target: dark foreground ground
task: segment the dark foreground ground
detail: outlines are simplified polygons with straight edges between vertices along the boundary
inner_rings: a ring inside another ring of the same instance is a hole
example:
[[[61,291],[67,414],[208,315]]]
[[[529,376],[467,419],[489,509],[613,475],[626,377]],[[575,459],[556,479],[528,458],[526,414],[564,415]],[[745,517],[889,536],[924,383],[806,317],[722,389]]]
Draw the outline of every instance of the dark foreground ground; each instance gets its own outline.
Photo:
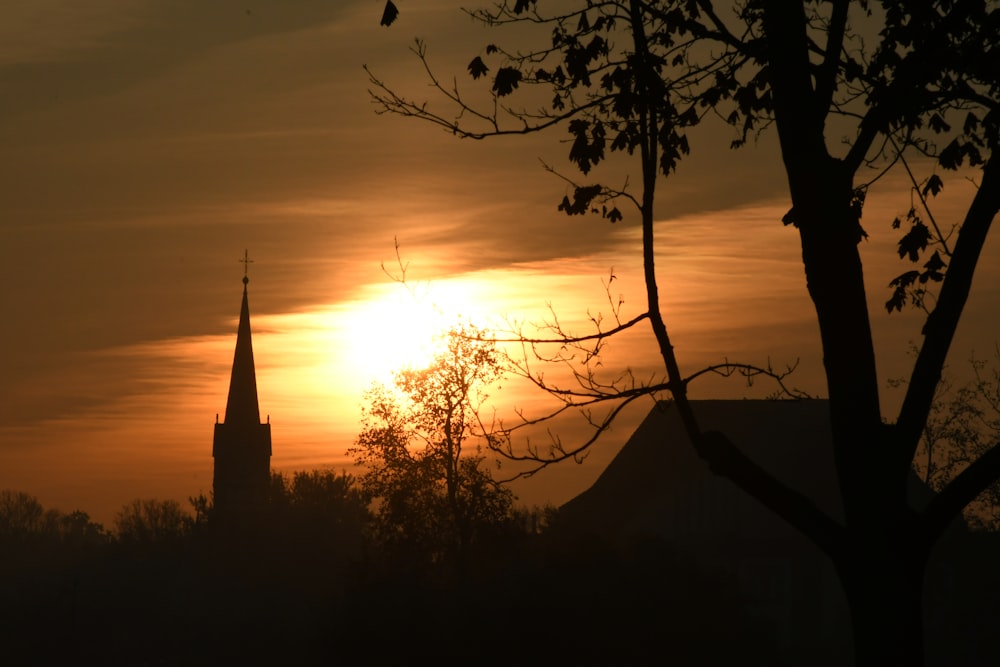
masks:
[[[431,659],[438,664],[591,664],[752,665],[843,664],[843,654],[820,646],[790,649],[777,624],[745,592],[735,575],[709,569],[655,539],[614,546],[594,540],[533,535],[480,550],[460,566],[419,566],[403,557],[390,559],[357,552],[347,555],[331,542],[308,540],[225,540],[202,534],[171,543],[78,545],[26,542],[5,544],[0,557],[0,665],[320,665],[362,660],[369,664],[411,664]],[[986,536],[975,557],[943,584],[931,586],[928,612],[930,665],[1000,664],[998,585],[996,536]],[[801,628],[837,621],[797,618]],[[827,628],[828,635],[850,638],[845,628]]]

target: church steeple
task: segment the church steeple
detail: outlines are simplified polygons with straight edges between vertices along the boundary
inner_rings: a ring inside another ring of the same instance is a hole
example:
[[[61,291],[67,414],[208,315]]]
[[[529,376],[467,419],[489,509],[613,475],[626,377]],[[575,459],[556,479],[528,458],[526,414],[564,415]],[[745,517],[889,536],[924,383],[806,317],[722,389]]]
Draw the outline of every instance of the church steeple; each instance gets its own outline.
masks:
[[[247,287],[248,282],[247,265],[252,262],[245,252],[242,301],[224,422],[215,424],[213,448],[214,465],[213,488],[216,515],[220,523],[234,525],[249,525],[267,500],[270,478],[271,436],[269,423],[260,423],[260,417],[250,323]]]
[[[260,424],[260,418],[250,324],[247,287],[248,277],[244,276],[243,281],[244,285],[234,358],[225,415],[225,423]]]

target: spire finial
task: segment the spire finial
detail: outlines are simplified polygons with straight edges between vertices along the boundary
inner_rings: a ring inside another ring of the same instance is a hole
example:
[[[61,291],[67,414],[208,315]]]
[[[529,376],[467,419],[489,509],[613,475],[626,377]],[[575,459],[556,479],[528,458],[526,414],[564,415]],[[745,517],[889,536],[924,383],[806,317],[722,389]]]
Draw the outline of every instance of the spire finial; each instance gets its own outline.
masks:
[[[237,261],[244,264],[244,273],[243,282],[245,286],[248,282],[248,267],[249,263],[253,263],[255,261],[249,259],[248,255],[248,251],[249,250],[245,249],[244,258]]]

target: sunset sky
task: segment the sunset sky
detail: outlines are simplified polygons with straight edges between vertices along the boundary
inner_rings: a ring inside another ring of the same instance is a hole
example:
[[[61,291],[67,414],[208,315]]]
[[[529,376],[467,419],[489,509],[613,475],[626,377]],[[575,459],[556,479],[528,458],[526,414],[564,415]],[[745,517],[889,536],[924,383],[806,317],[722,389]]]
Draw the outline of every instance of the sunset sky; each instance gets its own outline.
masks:
[[[363,389],[413,357],[428,328],[461,314],[487,325],[504,317],[540,321],[551,306],[564,324],[586,334],[587,313],[608,312],[603,283],[614,272],[613,297],[624,297],[626,318],[643,309],[637,216],[632,210],[615,226],[596,217],[567,217],[556,209],[568,186],[541,168],[540,159],[570,174],[565,131],[484,142],[463,141],[414,120],[375,115],[364,66],[415,97],[430,94],[411,48],[414,36],[426,39],[431,60],[442,75],[472,86],[464,65],[491,41],[510,43],[519,36],[481,28],[447,0],[401,3],[402,15],[390,29],[379,26],[381,1],[134,0],[4,2],[0,33],[0,306],[0,487],[28,491],[49,507],[85,510],[107,524],[120,506],[136,497],[177,498],[211,491],[213,422],[224,409],[242,288],[244,248],[251,254],[249,293],[261,412],[270,416],[276,470],[349,465],[345,453],[358,431]],[[773,134],[739,152],[729,151],[730,130],[713,124],[692,134],[692,156],[661,186],[658,215],[662,301],[684,371],[728,359],[760,364],[800,362],[791,383],[820,396],[824,393],[817,331],[804,285],[795,230],[780,223],[789,201]],[[893,172],[871,191],[862,221],[871,237],[862,247],[883,378],[899,377],[906,368],[908,341],[920,341],[917,313],[887,315],[888,280],[909,267],[897,258],[891,220],[911,206],[905,175]],[[951,358],[957,373],[972,352],[990,355],[996,338],[1000,248],[991,240]],[[546,471],[515,488],[524,503],[564,502],[593,479],[649,406],[629,414],[588,462]],[[935,213],[948,225],[956,222],[974,186],[952,177]],[[695,384],[695,397],[761,396],[773,390],[732,381]],[[647,346],[636,340],[611,349],[609,363],[655,371]],[[419,303],[382,271],[396,265],[396,240]],[[498,412],[532,406],[535,396],[513,389],[496,397]],[[594,178],[639,182],[633,165],[616,160]],[[891,418],[896,394],[885,391],[886,416]]]

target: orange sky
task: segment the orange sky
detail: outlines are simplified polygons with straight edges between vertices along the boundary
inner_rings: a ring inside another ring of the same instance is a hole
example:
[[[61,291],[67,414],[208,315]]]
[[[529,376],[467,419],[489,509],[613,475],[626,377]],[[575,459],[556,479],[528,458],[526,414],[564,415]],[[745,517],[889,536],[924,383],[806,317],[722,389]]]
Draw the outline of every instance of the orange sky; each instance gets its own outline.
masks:
[[[607,310],[602,284],[613,268],[629,316],[642,305],[636,215],[614,226],[595,218],[569,218],[555,209],[566,184],[541,170],[539,158],[571,173],[561,133],[488,142],[459,141],[427,125],[374,115],[363,65],[416,94],[424,89],[419,67],[407,50],[414,36],[424,37],[441,72],[459,74],[486,42],[504,38],[473,25],[448,1],[408,6],[390,31],[379,26],[380,7],[368,2],[100,0],[83,7],[53,0],[7,6],[0,27],[0,146],[0,302],[5,312],[0,341],[0,486],[33,492],[47,506],[84,509],[103,522],[132,497],[185,497],[210,490],[212,423],[224,406],[238,313],[244,248],[250,251],[250,302],[261,409],[273,421],[274,467],[285,470],[347,463],[343,455],[357,431],[362,390],[395,359],[394,340],[415,329],[399,299],[406,296],[379,268],[394,263],[395,238],[425,299],[479,318],[541,318],[550,303],[566,323],[583,328],[587,311]],[[660,262],[664,305],[685,370],[723,359],[780,364],[801,360],[794,384],[822,395],[818,341],[800,269],[796,232],[779,224],[788,204],[773,136],[738,153],[729,152],[727,131],[714,126],[692,135],[693,155],[660,190]],[[905,180],[893,173],[870,194],[863,222],[871,237],[863,248],[883,377],[898,377],[905,367],[907,342],[920,336],[915,314],[887,316],[888,280],[907,268],[897,259],[891,220],[910,206]],[[951,362],[958,369],[973,349],[986,356],[995,341],[999,250],[989,245]],[[583,465],[548,470],[517,489],[525,503],[563,502],[594,478],[641,414],[640,409],[609,435],[608,446]],[[954,221],[972,186],[952,178],[939,205],[939,218]],[[642,369],[650,358],[640,340],[611,348],[609,360]],[[734,381],[695,385],[699,396],[742,396],[746,387]],[[512,392],[498,396],[498,410],[532,406],[533,396]],[[593,176],[622,180],[628,166],[617,160]]]

